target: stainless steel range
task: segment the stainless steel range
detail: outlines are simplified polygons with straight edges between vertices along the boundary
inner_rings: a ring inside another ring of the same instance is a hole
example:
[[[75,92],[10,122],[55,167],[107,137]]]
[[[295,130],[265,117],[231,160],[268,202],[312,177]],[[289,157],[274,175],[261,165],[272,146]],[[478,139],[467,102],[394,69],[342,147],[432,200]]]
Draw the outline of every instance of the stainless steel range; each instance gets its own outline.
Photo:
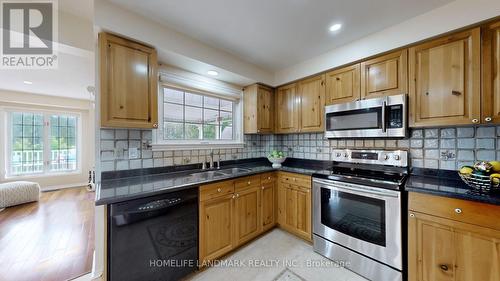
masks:
[[[377,150],[334,150],[332,156],[334,161],[332,170],[330,175],[322,174],[313,174],[313,239],[315,251],[333,260],[345,261],[346,267],[364,277],[374,281],[390,281],[403,280],[402,200],[402,188],[408,174],[408,156],[406,151],[398,150],[391,151]]]

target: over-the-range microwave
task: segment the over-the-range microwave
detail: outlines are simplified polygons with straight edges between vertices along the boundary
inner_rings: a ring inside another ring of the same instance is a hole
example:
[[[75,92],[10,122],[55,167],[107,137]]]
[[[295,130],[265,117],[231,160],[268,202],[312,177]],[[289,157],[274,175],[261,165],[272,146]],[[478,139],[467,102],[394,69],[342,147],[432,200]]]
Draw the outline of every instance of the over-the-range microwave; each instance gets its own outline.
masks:
[[[397,95],[356,101],[347,103],[331,105],[325,107],[325,137],[332,138],[403,138],[408,136],[407,114],[407,95]]]

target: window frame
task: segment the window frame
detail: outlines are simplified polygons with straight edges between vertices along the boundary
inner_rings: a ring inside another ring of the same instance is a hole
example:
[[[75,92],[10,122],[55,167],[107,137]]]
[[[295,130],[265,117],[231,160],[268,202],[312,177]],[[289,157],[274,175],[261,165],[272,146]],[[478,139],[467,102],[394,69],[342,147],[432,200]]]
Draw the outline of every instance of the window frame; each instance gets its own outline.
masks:
[[[194,89],[186,87],[182,87],[164,82],[159,84],[158,91],[158,113],[159,118],[158,123],[158,128],[153,131],[153,142],[152,147],[154,151],[185,149],[199,149],[222,148],[244,148],[243,138],[242,113],[243,115],[242,104],[242,99],[238,99],[227,97],[222,95]],[[182,139],[176,140],[164,140],[163,135],[165,131],[164,124],[164,88],[168,88],[199,95],[204,96],[221,99],[233,102],[233,107],[232,112],[233,118],[232,122],[233,136],[232,140],[223,139],[211,140],[203,140],[205,139],[195,140]]]
[[[6,118],[4,126],[5,126],[5,154],[5,165],[4,177],[5,179],[26,178],[37,178],[50,176],[67,175],[81,174],[82,170],[82,114],[77,112],[65,111],[43,110],[24,108],[3,108],[4,113]],[[12,133],[12,113],[24,113],[41,114],[43,117],[43,172],[38,172],[28,173],[12,174],[11,169],[12,143],[13,134]],[[76,170],[60,171],[50,171],[50,155],[51,151],[50,142],[50,115],[67,116],[76,117],[76,127],[75,131],[76,135],[75,143],[76,147]]]

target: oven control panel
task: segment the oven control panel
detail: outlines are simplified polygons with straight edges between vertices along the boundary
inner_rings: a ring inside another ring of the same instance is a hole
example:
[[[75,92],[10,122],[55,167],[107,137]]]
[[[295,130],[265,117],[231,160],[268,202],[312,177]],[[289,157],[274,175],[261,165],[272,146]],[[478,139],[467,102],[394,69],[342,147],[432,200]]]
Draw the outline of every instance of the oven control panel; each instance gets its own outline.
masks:
[[[332,160],[334,161],[341,162],[356,163],[373,164],[386,165],[402,167],[408,167],[408,152],[404,150],[364,150],[342,149],[332,150]]]

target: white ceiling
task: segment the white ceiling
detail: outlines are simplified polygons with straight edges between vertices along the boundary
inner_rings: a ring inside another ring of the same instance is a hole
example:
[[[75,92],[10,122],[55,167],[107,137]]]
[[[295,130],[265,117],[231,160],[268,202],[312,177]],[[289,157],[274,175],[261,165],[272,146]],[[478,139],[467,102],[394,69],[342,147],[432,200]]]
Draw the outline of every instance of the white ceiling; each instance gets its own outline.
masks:
[[[378,31],[453,1],[449,0],[348,0],[251,0],[213,0],[209,1],[191,0],[171,0],[167,1],[157,0],[142,1],[130,0],[109,0],[115,4],[146,17],[207,44],[233,54],[248,62],[273,72],[291,66]],[[343,23],[343,28],[335,34],[329,32],[328,27],[334,23]]]

